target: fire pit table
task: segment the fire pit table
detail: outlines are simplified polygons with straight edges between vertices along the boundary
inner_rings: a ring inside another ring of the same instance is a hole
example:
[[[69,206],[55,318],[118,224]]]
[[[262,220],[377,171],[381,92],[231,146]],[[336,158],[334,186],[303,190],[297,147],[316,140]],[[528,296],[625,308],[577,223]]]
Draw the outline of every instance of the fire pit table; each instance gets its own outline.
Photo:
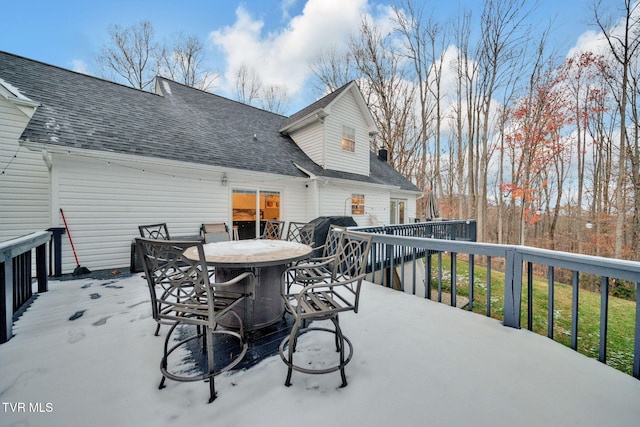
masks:
[[[280,287],[281,275],[290,263],[310,257],[313,249],[309,246],[295,242],[279,240],[255,239],[209,243],[203,245],[207,263],[215,267],[215,282],[223,282],[229,280],[246,271],[252,271],[256,276],[254,300],[246,299],[234,309],[243,320],[244,327],[249,331],[254,331],[272,324],[280,320],[284,312],[284,303],[281,296]],[[220,322],[224,327],[235,328],[239,326],[234,316],[225,316],[224,323]],[[247,285],[246,280],[226,289],[233,291],[244,292]],[[189,258],[197,257],[197,253],[194,248],[189,248],[184,254]]]

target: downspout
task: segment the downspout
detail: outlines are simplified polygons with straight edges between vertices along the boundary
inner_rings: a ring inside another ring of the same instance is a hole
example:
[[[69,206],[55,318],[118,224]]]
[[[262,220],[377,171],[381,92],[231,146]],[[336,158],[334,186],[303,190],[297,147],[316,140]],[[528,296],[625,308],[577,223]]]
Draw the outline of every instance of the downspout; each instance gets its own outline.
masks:
[[[48,171],[49,177],[49,189],[48,193],[49,201],[49,221],[50,227],[55,227],[59,226],[59,203],[57,202],[57,198],[54,198],[54,188],[57,188],[57,178],[54,183],[53,165],[52,160],[52,156],[45,147],[41,151],[43,161]],[[54,208],[54,201],[56,206]]]
[[[321,167],[326,170],[326,163],[327,147],[326,134],[325,119],[326,116],[321,116],[320,114],[316,114],[317,117],[321,124],[322,132],[322,162]]]

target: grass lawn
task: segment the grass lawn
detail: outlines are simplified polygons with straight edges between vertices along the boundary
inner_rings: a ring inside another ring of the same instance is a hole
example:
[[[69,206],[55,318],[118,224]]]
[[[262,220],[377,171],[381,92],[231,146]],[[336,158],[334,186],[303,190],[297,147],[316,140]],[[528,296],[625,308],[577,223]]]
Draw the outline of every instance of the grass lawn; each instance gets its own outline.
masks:
[[[635,302],[609,296],[608,331],[606,361],[608,365],[632,375],[635,314]],[[578,351],[590,357],[598,359],[600,332],[600,293],[580,289],[578,307]],[[572,286],[556,282],[554,286],[553,323],[553,340],[570,347],[571,339]],[[546,337],[548,328],[548,285],[546,277],[533,275],[533,313],[532,330]],[[476,263],[474,269],[474,296],[472,308],[474,312],[485,315],[487,311],[487,299],[488,293],[486,263]],[[503,320],[504,274],[494,266],[491,271],[491,292],[490,297],[491,317]],[[458,257],[456,264],[456,281],[457,295],[469,297],[469,263]],[[443,255],[442,260],[443,267],[442,282],[443,291],[450,292],[450,257]],[[521,319],[522,328],[527,328],[528,310],[526,275],[523,279],[523,288]],[[433,256],[432,289],[438,289],[438,256]]]

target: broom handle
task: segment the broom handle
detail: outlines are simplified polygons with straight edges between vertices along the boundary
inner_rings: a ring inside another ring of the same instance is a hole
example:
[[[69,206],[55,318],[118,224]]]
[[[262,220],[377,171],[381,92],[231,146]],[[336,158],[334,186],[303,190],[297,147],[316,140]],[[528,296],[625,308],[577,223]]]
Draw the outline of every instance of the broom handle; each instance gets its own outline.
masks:
[[[60,212],[62,216],[63,221],[69,238],[76,264],[79,265],[79,261],[78,260],[73,242],[71,236],[65,217],[63,210],[60,207]]]

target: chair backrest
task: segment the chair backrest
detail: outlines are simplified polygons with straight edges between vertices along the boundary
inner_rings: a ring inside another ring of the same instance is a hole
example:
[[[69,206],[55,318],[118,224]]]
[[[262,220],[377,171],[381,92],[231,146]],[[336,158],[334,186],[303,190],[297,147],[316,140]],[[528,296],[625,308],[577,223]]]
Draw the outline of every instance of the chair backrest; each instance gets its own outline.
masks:
[[[300,243],[308,245],[312,245],[314,241],[315,235],[315,225],[311,223],[297,222],[290,221],[288,225],[288,229],[286,237],[286,240]]]
[[[273,220],[266,220],[265,225],[261,239],[281,240],[285,223],[283,221]]]
[[[170,240],[168,229],[166,223],[157,223],[159,224],[142,225],[138,226],[139,230],[140,236],[144,238],[166,240]]]
[[[143,265],[144,273],[150,292],[153,316],[156,321],[165,320],[188,320],[192,323],[207,324],[213,322],[214,316],[214,305],[207,302],[214,300],[209,280],[203,247],[201,241],[174,241],[140,238],[136,238],[136,249]],[[194,261],[184,256],[185,249],[196,246],[199,259]]]
[[[339,242],[334,261],[332,279],[337,281],[345,279],[350,279],[364,276],[368,262],[368,257],[373,237],[354,232],[344,231],[340,235]]]
[[[334,256],[337,251],[341,236],[341,232],[345,230],[345,227],[333,224],[331,224],[329,228],[323,249],[322,257],[327,257]]]
[[[205,243],[210,243],[230,240],[229,227],[224,223],[211,223],[207,224],[201,224],[201,235],[203,238]]]

